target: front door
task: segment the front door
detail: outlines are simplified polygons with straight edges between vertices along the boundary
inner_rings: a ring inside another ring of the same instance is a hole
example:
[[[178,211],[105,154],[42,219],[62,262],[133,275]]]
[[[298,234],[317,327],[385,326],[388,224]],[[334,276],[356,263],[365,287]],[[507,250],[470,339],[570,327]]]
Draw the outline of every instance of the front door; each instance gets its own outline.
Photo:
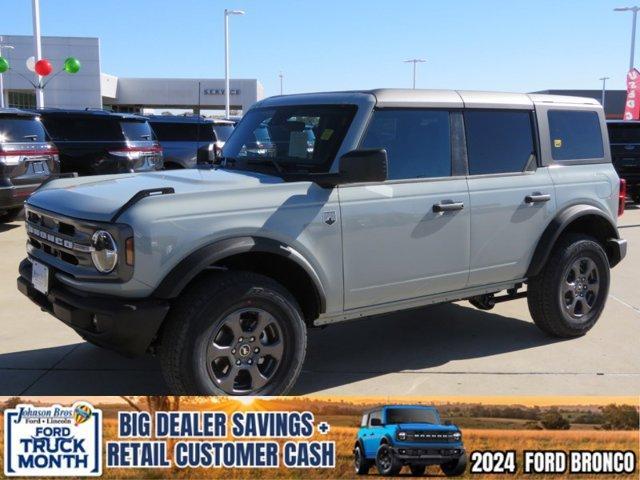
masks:
[[[388,156],[389,168],[388,180],[379,184],[346,185],[339,188],[343,237],[345,296],[345,310],[376,305],[461,289],[466,285],[469,265],[469,196],[465,176],[452,176],[452,150],[451,131],[455,113],[440,109],[383,109],[375,111],[361,148],[385,148]]]

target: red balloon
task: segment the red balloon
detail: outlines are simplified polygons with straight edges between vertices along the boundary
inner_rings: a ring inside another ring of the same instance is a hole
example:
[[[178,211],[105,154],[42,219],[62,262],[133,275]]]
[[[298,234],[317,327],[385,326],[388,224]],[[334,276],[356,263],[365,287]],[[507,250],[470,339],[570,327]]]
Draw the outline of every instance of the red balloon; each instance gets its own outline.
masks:
[[[47,76],[52,73],[53,69],[53,68],[49,60],[45,59],[41,59],[36,62],[35,67],[35,71],[38,75],[43,76]]]

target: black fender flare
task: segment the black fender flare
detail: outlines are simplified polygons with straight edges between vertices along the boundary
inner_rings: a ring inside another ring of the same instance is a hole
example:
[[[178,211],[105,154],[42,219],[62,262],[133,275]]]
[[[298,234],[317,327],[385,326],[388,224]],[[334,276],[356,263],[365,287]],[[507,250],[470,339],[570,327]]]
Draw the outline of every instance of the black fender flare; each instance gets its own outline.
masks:
[[[298,251],[292,247],[282,242],[267,238],[255,236],[241,236],[220,240],[204,246],[193,252],[186,257],[168,273],[155,290],[153,296],[157,298],[168,299],[177,297],[188,284],[199,274],[215,263],[225,258],[235,255],[249,252],[272,253],[292,261],[302,268],[309,276],[315,287],[320,313],[324,313],[326,309],[326,295],[319,276],[312,264]]]
[[[582,217],[594,215],[601,218],[606,221],[607,229],[604,233],[607,240],[612,239],[619,239],[619,234],[616,226],[608,215],[600,209],[591,205],[580,204],[567,207],[558,213],[551,221],[540,238],[526,274],[527,279],[539,274],[550,255],[556,242],[560,236],[571,223]],[[620,260],[613,259],[612,266]]]

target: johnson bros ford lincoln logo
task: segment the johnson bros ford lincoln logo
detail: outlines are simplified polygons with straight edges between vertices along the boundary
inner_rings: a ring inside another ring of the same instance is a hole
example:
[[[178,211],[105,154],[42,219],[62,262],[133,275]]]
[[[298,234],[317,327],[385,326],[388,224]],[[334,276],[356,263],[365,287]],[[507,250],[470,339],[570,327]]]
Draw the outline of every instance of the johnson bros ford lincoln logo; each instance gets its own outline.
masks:
[[[102,442],[102,412],[86,402],[78,402],[69,407],[57,405],[45,407],[23,404],[5,411],[4,420],[5,443],[4,470],[5,476],[99,476],[102,472],[101,448]]]

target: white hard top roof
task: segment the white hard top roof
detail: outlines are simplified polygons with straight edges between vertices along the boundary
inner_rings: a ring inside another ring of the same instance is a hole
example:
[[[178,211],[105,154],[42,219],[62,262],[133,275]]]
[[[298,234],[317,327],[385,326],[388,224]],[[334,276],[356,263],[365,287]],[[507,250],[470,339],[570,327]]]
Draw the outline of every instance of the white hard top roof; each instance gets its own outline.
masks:
[[[423,89],[375,89],[367,90],[297,94],[271,97],[259,102],[260,106],[280,105],[285,104],[292,105],[304,103],[359,103],[365,97],[374,97],[376,106],[381,107],[403,107],[407,108],[416,107],[466,108],[497,108],[532,109],[537,104],[559,104],[588,105],[599,106],[599,102],[593,98],[540,94],[476,91]]]

